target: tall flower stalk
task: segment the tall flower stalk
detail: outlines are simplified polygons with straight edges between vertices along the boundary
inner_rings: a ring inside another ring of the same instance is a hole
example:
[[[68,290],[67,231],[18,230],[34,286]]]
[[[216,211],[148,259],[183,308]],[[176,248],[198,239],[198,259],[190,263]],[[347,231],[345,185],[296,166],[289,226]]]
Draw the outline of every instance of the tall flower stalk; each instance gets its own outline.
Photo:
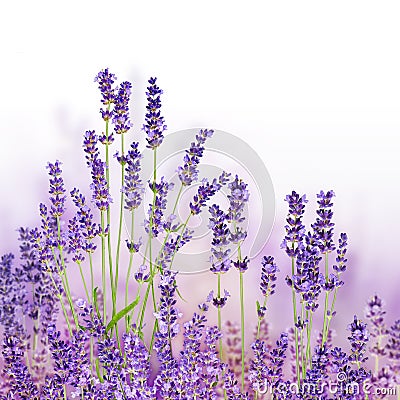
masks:
[[[296,258],[303,246],[303,238],[305,234],[305,227],[301,221],[305,211],[305,205],[308,201],[305,195],[301,196],[294,191],[291,194],[286,196],[285,200],[289,206],[289,212],[286,220],[287,224],[285,227],[286,233],[281,247],[284,248],[287,254],[291,259],[291,270],[292,278],[295,274],[295,270]],[[296,291],[292,279],[287,279],[287,282],[292,289],[293,320],[294,324],[296,361],[296,373],[298,386],[300,384],[300,368],[299,345],[299,334],[297,325],[298,321],[298,317]]]
[[[241,244],[248,234],[240,225],[246,220],[243,214],[246,205],[249,199],[249,192],[247,189],[247,184],[236,176],[235,178],[229,185],[230,192],[228,196],[230,206],[227,215],[227,220],[232,226],[230,234],[230,242],[237,246],[237,260],[232,263],[239,272],[240,305],[241,315],[241,339],[242,343],[241,366],[241,382],[242,390],[244,390],[245,378],[245,319],[244,296],[244,289],[243,274],[248,268],[249,259],[246,257],[242,258]]]

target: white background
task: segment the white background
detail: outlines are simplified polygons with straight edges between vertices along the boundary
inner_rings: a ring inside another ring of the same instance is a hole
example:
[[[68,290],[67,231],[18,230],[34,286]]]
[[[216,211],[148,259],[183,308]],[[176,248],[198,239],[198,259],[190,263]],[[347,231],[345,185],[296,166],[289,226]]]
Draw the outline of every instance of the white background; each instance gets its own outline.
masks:
[[[67,185],[86,181],[80,145],[83,130],[101,126],[98,114],[99,98],[93,78],[100,69],[108,66],[120,78],[134,81],[134,132],[139,132],[143,119],[145,83],[149,76],[157,76],[164,91],[163,106],[169,131],[201,126],[220,129],[239,136],[255,148],[266,164],[274,183],[277,200],[277,222],[267,251],[277,255],[282,264],[285,259],[278,247],[283,231],[283,219],[286,211],[285,194],[294,189],[309,195],[308,223],[314,218],[315,194],[321,189],[335,190],[335,220],[340,231],[347,231],[350,238],[351,271],[348,275],[347,299],[337,305],[345,314],[362,313],[365,299],[376,291],[386,298],[389,308],[394,311],[399,303],[398,285],[400,274],[399,251],[399,180],[400,70],[399,47],[400,30],[398,2],[392,1],[251,1],[241,2],[214,1],[82,2],[7,2],[2,6],[0,83],[1,145],[0,170],[1,193],[0,248],[2,252],[15,249],[16,227],[37,222],[37,204],[46,198],[46,174],[44,167],[48,160],[63,159]],[[281,277],[286,276],[287,268],[283,263]]]

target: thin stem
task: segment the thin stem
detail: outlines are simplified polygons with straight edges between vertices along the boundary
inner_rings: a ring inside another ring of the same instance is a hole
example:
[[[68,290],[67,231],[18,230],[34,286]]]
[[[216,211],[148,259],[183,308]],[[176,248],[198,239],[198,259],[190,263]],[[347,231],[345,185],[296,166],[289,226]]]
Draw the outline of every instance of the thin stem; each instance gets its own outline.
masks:
[[[69,333],[71,338],[73,337],[73,333],[68,316],[62,297],[62,296],[52,274],[51,270],[48,268],[49,275],[50,277],[56,292],[56,296],[57,296],[60,302],[63,312],[68,328]]]
[[[292,300],[293,308],[294,326],[295,342],[296,364],[296,368],[297,382],[300,388],[300,379],[299,358],[298,337],[298,329],[296,325],[297,323],[297,309],[296,294],[294,286],[292,284]],[[296,258],[292,257],[292,276],[294,276],[295,272],[295,259]]]
[[[328,318],[329,298],[329,293],[330,292],[326,291],[325,296],[324,317],[323,327],[322,336],[322,340],[321,345],[323,346],[325,343],[327,339],[328,332],[327,331]],[[328,253],[326,251],[325,256],[325,280],[327,284],[329,277],[328,257]]]
[[[106,310],[106,273],[105,256],[106,258],[105,251],[105,247],[104,226],[104,211],[101,211],[101,229],[102,233],[101,237],[102,259],[101,264],[102,262],[102,279],[103,301],[103,321],[106,325],[106,317],[107,319]]]
[[[256,339],[259,339],[260,337],[260,333],[261,323],[264,318],[258,318],[257,332]],[[263,308],[265,309],[267,303],[268,297],[268,295],[264,297],[264,299]]]
[[[35,320],[34,321],[33,343],[33,352],[35,352],[37,347],[38,340],[38,336],[37,331],[38,333],[38,327],[40,316],[40,307],[38,307],[38,314]],[[32,300],[34,303],[35,297],[35,283],[32,283]]]
[[[328,316],[327,327],[327,332],[329,332],[330,326],[330,325],[332,318],[336,302],[337,298],[338,288],[337,286],[334,291],[333,299],[332,302],[330,311],[330,315]],[[338,278],[340,281],[340,272],[338,272]]]
[[[244,390],[245,376],[245,319],[244,312],[245,314],[244,303],[244,292],[243,277],[243,273],[244,272],[240,271],[240,295],[241,317],[241,383],[242,391]],[[240,255],[239,258],[241,258]]]
[[[129,289],[129,283],[131,276],[132,264],[133,266],[134,249],[132,248],[131,247],[130,252],[129,264],[126,277],[125,288],[125,307],[129,306],[128,305]],[[132,210],[131,213],[131,243],[133,246],[134,240],[134,210]],[[129,324],[129,317],[128,314],[125,318],[126,330],[126,332],[128,332]]]
[[[74,308],[70,289],[68,279],[65,262],[63,254],[63,247],[60,243],[58,246],[58,248],[61,261],[61,267],[60,267],[56,256],[53,248],[53,255],[56,264],[59,270],[59,273],[62,278],[63,287],[67,297],[70,307],[73,318],[77,329],[79,329],[79,325],[77,316]],[[57,233],[58,241],[61,242],[61,227],[60,220],[59,216],[56,216],[57,229]]]
[[[313,324],[313,313],[314,312],[310,311],[309,316],[309,322],[307,326],[307,343],[306,360],[310,362],[310,369],[312,366],[311,347],[312,326]]]
[[[93,292],[94,290],[94,280],[93,263],[92,254],[91,252],[87,253],[89,254],[90,272],[91,286],[91,303],[94,304]]]
[[[125,168],[124,153],[124,135],[122,132],[121,137],[121,177],[121,186],[120,209],[119,222],[118,235],[116,255],[115,270],[114,295],[113,299],[114,303],[114,308],[116,308],[116,294],[118,291],[119,269],[119,263],[120,253],[121,241],[122,231],[124,203],[124,194],[123,190],[124,184],[124,172]]]
[[[79,269],[82,281],[83,281],[84,288],[87,299],[90,304],[91,300],[91,297],[89,295],[88,289],[87,287],[86,280],[83,273],[82,266],[80,262],[78,262]]]
[[[108,254],[109,267],[110,279],[110,284],[111,288],[112,300],[114,299],[114,281],[113,268],[112,255],[111,232],[111,214],[110,205],[108,205],[106,215],[107,213],[108,236],[107,234]],[[110,189],[110,179],[109,164],[110,166],[109,159],[109,122],[107,119],[105,129],[106,143],[105,147],[106,167],[106,178],[108,192]],[[116,306],[113,300],[112,302],[112,315],[114,316],[116,312]],[[109,104],[108,109],[111,108]]]
[[[150,279],[148,283],[144,301],[142,302],[140,315],[138,313],[138,319],[140,317],[140,324],[138,327],[139,331],[141,331],[148,299],[150,289],[151,287],[153,301],[154,311],[156,311],[154,284],[153,279],[154,281],[155,272],[153,271],[152,252],[153,221],[154,215],[156,197],[155,186],[156,180],[157,162],[157,158],[156,147],[153,151],[153,184],[152,182],[153,198],[149,221],[149,234],[148,245],[149,251]]]
[[[217,298],[220,299],[221,295],[221,274],[219,271],[217,274]],[[219,306],[217,307],[218,319],[218,328],[221,333],[222,331],[222,326],[221,307]],[[221,362],[223,362],[223,350],[222,337],[220,337],[219,340],[219,354]]]
[[[306,363],[304,359],[304,329],[302,325],[302,328],[300,332],[300,336],[301,356],[301,365],[303,381],[305,379],[306,375]],[[301,320],[302,324],[303,324],[305,313],[305,308],[304,301],[302,301],[301,304]]]

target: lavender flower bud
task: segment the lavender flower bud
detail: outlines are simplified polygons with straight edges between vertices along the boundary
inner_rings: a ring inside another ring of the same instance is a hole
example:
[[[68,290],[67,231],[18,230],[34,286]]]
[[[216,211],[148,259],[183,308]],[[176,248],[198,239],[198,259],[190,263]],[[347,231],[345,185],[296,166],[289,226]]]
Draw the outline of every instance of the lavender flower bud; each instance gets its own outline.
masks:
[[[180,180],[184,186],[190,186],[193,182],[197,181],[199,172],[197,168],[204,151],[204,144],[208,138],[212,136],[214,132],[213,130],[202,129],[196,136],[196,142],[192,142],[190,148],[186,150],[186,154],[184,157],[184,163],[183,167],[179,166],[177,171]]]
[[[153,149],[153,150],[160,146],[163,140],[163,132],[167,129],[164,118],[161,115],[160,108],[161,110],[161,99],[160,97],[163,92],[156,84],[157,78],[150,78],[148,82],[150,85],[148,86],[146,94],[148,103],[146,107],[147,110],[145,118],[145,123],[142,128],[147,135],[146,139],[148,143],[147,147]]]

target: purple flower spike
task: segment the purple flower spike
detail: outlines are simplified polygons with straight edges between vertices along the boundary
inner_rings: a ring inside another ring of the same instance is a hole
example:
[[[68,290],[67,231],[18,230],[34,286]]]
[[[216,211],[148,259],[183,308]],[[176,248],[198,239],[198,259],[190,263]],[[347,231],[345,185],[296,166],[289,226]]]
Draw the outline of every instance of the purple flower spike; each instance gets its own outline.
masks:
[[[100,229],[97,224],[93,222],[93,216],[90,208],[86,204],[86,198],[80,193],[78,189],[74,188],[71,192],[71,197],[76,207],[78,208],[77,215],[84,240],[82,249],[88,253],[93,253],[96,249],[97,246],[91,241],[100,233]]]
[[[202,208],[206,205],[206,202],[220,190],[222,186],[224,186],[228,181],[229,174],[224,171],[217,180],[215,177],[211,183],[207,179],[203,179],[202,183],[203,184],[199,186],[197,194],[194,197],[192,202],[190,202],[190,207],[192,215],[196,215],[200,213]]]
[[[95,78],[94,81],[98,83],[98,87],[100,91],[102,98],[102,104],[109,106],[114,103],[115,99],[115,91],[112,86],[117,78],[114,74],[110,73],[108,68],[100,71]],[[111,114],[101,108],[101,112],[104,120],[108,120],[111,118]]]
[[[350,331],[350,335],[348,338],[350,342],[351,346],[352,353],[349,358],[350,361],[359,364],[367,360],[367,358],[365,355],[367,344],[369,340],[370,335],[368,330],[367,325],[357,318],[357,316],[354,316],[354,320],[348,327],[348,331]]]
[[[106,165],[100,158],[99,151],[97,147],[98,140],[99,140],[94,131],[86,131],[84,138],[84,143],[83,145],[86,156],[87,164],[91,170],[92,182],[90,186],[92,193],[92,201],[100,211],[106,211],[112,201],[112,199],[108,190],[105,172]]]
[[[83,236],[80,225],[76,216],[69,221],[68,244],[69,249],[73,254],[72,261],[73,261],[79,264],[83,262],[85,258],[81,251],[84,247],[84,243]]]
[[[315,233],[315,236],[319,243],[318,245],[320,249],[321,253],[326,253],[335,250],[335,246],[333,240],[333,230],[334,224],[332,221],[333,213],[332,209],[333,205],[332,199],[336,194],[331,190],[326,192],[326,193],[322,191],[317,195],[319,207],[317,211],[318,216],[315,223],[311,225]]]
[[[150,78],[148,82],[151,86],[148,86],[146,94],[148,103],[146,107],[147,111],[145,118],[145,123],[142,128],[147,135],[146,139],[148,143],[147,147],[153,149],[153,150],[160,146],[163,140],[163,132],[167,129],[164,118],[161,115],[160,108],[161,110],[161,101],[160,97],[163,92],[156,84],[157,78]]]
[[[157,237],[159,233],[160,233],[164,226],[163,222],[164,212],[167,206],[167,196],[169,191],[173,189],[174,185],[173,183],[169,183],[164,177],[162,177],[160,183],[152,182],[148,182],[150,189],[155,193],[155,197],[154,208],[153,204],[149,204],[149,220],[144,220],[144,224],[147,234],[150,229],[150,219],[152,216],[152,233],[153,237]]]
[[[125,157],[126,162],[125,175],[125,179],[124,186],[122,190],[125,195],[125,209],[132,211],[137,208],[138,208],[142,201],[143,196],[144,188],[142,181],[139,174],[141,167],[140,161],[142,157],[142,155],[138,149],[138,142],[131,143],[131,148]]]
[[[262,267],[261,278],[260,289],[263,295],[266,297],[274,293],[276,284],[274,283],[278,277],[276,275],[279,270],[272,256],[264,256],[262,262]]]
[[[301,196],[294,191],[293,191],[291,195],[286,196],[285,200],[289,205],[289,211],[288,216],[286,220],[287,224],[285,227],[286,231],[286,235],[282,243],[281,247],[284,248],[289,257],[295,257],[298,253],[301,247],[302,242],[305,232],[305,227],[302,223],[302,218],[304,214],[305,210],[305,205],[308,201],[305,195]]]
[[[231,262],[229,256],[231,250],[228,248],[230,231],[226,223],[226,214],[220,209],[218,205],[215,204],[208,208],[211,216],[209,226],[212,229],[213,235],[210,260],[211,264],[210,272],[217,273],[226,273],[230,268]]]
[[[114,129],[116,134],[123,134],[129,130],[132,126],[131,122],[129,118],[129,101],[131,93],[132,84],[126,81],[121,83],[118,89],[117,94],[115,100],[115,105],[113,111],[113,116],[112,121],[114,125]]]
[[[183,167],[179,166],[177,171],[179,178],[184,186],[190,186],[193,182],[197,181],[199,172],[197,168],[204,151],[204,144],[208,138],[212,136],[214,132],[213,130],[202,129],[196,136],[196,142],[192,142],[189,150],[186,150],[186,154],[184,157],[184,163]]]
[[[57,160],[54,164],[48,163],[47,167],[49,171],[50,181],[50,190],[49,190],[51,206],[51,212],[52,216],[57,217],[62,216],[65,210],[65,200],[66,198],[63,178],[61,176],[62,172],[61,167],[61,162]]]
[[[347,249],[347,243],[348,245],[347,238],[348,240],[347,235],[346,233],[341,233],[339,238],[338,245],[336,261],[338,264],[333,266],[334,270],[341,273],[342,272],[346,271],[347,267],[346,265],[347,261],[346,257]]]

